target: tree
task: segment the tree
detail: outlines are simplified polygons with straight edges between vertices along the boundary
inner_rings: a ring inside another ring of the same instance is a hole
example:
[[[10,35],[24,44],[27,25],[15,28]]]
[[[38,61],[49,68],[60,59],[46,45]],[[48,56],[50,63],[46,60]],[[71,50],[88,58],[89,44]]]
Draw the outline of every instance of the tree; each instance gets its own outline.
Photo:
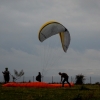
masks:
[[[77,74],[75,80],[76,78],[76,84],[84,84],[85,77],[84,79],[85,76],[81,74],[78,75]]]

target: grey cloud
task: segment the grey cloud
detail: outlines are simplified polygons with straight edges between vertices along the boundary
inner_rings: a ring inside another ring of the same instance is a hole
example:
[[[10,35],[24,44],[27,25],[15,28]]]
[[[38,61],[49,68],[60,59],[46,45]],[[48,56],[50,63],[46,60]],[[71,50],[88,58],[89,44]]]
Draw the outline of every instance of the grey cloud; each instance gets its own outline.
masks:
[[[79,0],[75,1],[65,0],[63,2],[59,0],[49,0],[51,1],[43,0],[41,3],[40,0],[36,0],[32,1],[33,0],[15,1],[11,0],[7,1],[1,1],[0,4],[0,70],[2,70],[6,67],[8,66],[12,73],[15,68],[17,71],[17,67],[19,70],[24,69],[26,73],[26,75],[33,75],[34,72],[35,76],[39,70],[40,71],[44,69],[41,67],[41,63],[39,63],[41,56],[43,57],[43,48],[41,44],[38,39],[38,33],[41,26],[47,21],[51,20],[55,20],[63,24],[69,31],[71,35],[71,43],[68,50],[66,54],[62,54],[62,50],[61,45],[59,40],[59,44],[55,44],[55,42],[51,40],[51,46],[52,54],[55,55],[55,54],[60,56],[61,55],[66,55],[60,58],[53,66],[53,67],[48,68],[46,69],[51,70],[46,74],[51,75],[51,71],[53,75],[57,76],[59,71],[68,71],[69,76],[70,75],[75,75],[81,73],[88,75],[99,75],[98,69],[99,71],[100,48],[99,44],[100,36],[99,31],[100,33],[100,27],[99,29],[100,23],[100,10],[99,12],[100,5],[99,0],[93,0],[89,1],[85,0]],[[56,41],[59,37],[52,38]],[[92,69],[90,70],[85,70],[87,69]]]

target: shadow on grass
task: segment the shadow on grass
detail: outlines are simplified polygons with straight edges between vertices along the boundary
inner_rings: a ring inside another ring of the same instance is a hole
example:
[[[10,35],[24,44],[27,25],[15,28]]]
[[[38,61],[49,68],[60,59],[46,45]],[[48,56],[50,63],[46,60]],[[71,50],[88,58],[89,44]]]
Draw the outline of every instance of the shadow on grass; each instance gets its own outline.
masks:
[[[87,86],[82,85],[79,90],[92,90],[86,87]]]

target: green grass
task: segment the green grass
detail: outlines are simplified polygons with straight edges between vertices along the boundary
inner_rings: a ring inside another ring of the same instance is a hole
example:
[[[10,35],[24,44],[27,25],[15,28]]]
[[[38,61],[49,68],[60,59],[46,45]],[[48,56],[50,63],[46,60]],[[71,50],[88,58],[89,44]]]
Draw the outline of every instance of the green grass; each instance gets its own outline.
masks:
[[[2,87],[0,84],[0,100],[100,100],[100,86],[98,85],[82,85],[84,86],[78,85],[73,86],[75,87],[69,88],[22,88],[18,87],[20,88],[16,87],[18,88],[14,87]]]

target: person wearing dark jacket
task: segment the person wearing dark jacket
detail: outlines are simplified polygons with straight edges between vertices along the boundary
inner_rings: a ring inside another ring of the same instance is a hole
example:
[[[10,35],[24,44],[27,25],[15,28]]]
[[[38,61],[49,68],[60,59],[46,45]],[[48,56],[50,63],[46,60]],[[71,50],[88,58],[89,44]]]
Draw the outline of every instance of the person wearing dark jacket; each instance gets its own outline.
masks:
[[[8,71],[8,67],[7,69],[6,67],[4,72],[2,72],[4,76],[5,83],[8,83],[10,79],[10,72]]]
[[[36,75],[36,80],[40,82],[41,82],[41,80],[42,76],[40,72],[39,71],[37,77]]]
[[[59,72],[59,74],[61,77],[62,87],[64,87],[65,80],[69,85],[71,88],[71,85],[68,81],[69,76],[65,73],[63,73]],[[63,80],[62,81],[62,79],[63,79]]]

